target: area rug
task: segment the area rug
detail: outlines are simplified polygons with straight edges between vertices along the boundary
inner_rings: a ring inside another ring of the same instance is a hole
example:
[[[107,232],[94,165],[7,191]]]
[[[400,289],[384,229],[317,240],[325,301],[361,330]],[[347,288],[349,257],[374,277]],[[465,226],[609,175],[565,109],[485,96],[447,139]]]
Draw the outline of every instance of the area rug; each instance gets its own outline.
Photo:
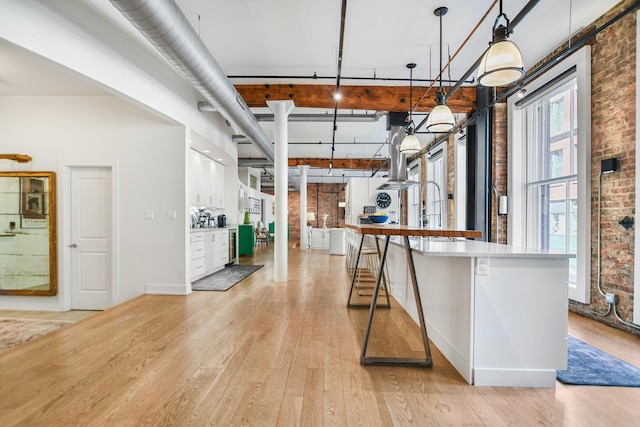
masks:
[[[564,371],[557,371],[557,379],[565,384],[584,385],[640,387],[640,369],[616,358],[577,339],[569,335],[568,348],[568,369]]]
[[[263,267],[263,265],[232,265],[192,283],[192,290],[203,291],[225,291],[233,286],[254,272]]]
[[[4,318],[0,318],[0,351],[6,350],[53,331],[68,324],[73,323],[72,321],[36,319]]]

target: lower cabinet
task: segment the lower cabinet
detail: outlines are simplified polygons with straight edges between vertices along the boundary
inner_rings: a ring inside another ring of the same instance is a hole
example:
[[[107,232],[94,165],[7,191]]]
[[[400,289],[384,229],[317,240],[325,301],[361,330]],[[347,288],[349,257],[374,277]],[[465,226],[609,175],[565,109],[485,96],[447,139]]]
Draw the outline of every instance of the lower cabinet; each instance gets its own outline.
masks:
[[[312,230],[311,243],[311,247],[317,249],[329,249],[329,228],[313,228]]]
[[[201,277],[205,275],[207,270],[206,243],[206,232],[193,232],[190,236],[190,275],[192,279]]]
[[[223,268],[229,261],[229,237],[228,230],[217,230],[213,232],[216,236],[215,241],[215,247],[214,268]]]
[[[191,233],[190,242],[191,261],[190,264],[190,277],[192,282],[221,269],[229,262],[229,231],[226,229],[210,229]]]

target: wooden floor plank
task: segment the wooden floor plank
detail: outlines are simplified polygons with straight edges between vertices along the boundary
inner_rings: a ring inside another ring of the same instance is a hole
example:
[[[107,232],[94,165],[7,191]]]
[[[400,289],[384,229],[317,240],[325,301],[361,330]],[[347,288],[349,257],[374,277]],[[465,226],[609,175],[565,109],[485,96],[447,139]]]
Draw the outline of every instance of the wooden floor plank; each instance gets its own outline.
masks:
[[[273,246],[257,248],[253,258],[243,257],[240,262],[266,265],[226,292],[195,292],[188,296],[164,296],[144,295],[103,312],[77,312],[61,313],[0,311],[0,317],[70,319],[76,322],[0,354],[0,416],[2,426],[133,425],[169,425],[192,426],[215,425],[293,426],[300,425],[356,426],[453,425],[486,426],[525,425],[633,425],[640,417],[640,406],[628,403],[640,400],[639,388],[569,386],[558,383],[556,389],[470,387],[433,345],[433,368],[361,366],[359,361],[369,310],[346,308],[351,279],[345,269],[344,257],[328,255],[326,251],[292,248],[289,252],[288,283],[276,283],[273,279]],[[421,357],[422,346],[419,328],[393,300],[391,310],[378,309],[371,345],[374,352],[390,356]],[[640,365],[640,338],[572,314],[569,321],[571,334],[633,364]]]

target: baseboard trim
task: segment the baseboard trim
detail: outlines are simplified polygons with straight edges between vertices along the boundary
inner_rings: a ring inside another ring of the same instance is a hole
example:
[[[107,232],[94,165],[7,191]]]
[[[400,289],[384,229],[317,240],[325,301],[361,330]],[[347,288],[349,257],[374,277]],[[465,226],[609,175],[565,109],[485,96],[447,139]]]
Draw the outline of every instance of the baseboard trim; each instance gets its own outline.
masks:
[[[179,285],[157,284],[147,284],[145,287],[145,294],[164,295],[187,295],[191,294],[191,287],[190,283],[185,285]]]
[[[474,368],[474,386],[496,386],[519,387],[531,387],[552,388],[556,387],[556,370],[513,369],[502,369],[480,368]]]

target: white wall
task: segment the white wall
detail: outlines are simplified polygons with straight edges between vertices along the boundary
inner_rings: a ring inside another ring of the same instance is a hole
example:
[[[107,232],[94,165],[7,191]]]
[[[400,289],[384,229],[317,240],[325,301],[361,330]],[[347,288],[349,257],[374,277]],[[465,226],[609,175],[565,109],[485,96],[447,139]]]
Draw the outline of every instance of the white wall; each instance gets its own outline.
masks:
[[[3,161],[0,170],[56,171],[58,176],[58,238],[59,294],[55,297],[1,297],[0,308],[62,310],[65,298],[69,296],[69,280],[62,267],[66,261],[61,243],[68,232],[64,225],[65,185],[63,175],[65,164],[93,164],[118,163],[119,186],[117,190],[119,210],[118,259],[119,270],[117,275],[119,302],[141,295],[149,283],[188,288],[185,237],[186,229],[185,190],[186,186],[185,127],[169,123],[112,96],[84,97],[0,97],[0,136],[3,152],[29,154],[34,160],[26,165]],[[155,220],[144,220],[145,210],[154,210]],[[176,210],[177,220],[167,220],[166,210]]]
[[[251,213],[250,215],[251,221],[255,224],[260,221],[264,222],[265,226],[274,221],[274,216],[272,212],[274,201],[274,196],[269,194],[263,193],[247,186],[240,182],[240,188],[238,200],[241,198],[249,197],[262,200],[262,207],[264,208],[259,214]],[[238,212],[238,224],[243,224],[244,220],[244,210]],[[236,180],[239,180],[236,175]]]
[[[201,98],[195,89],[184,80],[108,1],[81,0],[70,2],[0,0],[0,43],[31,52],[49,61],[59,70],[106,91],[106,96],[0,97],[0,145],[2,152],[30,154],[35,160],[27,165],[8,162],[0,163],[0,170],[52,170],[58,172],[58,196],[62,197],[64,164],[117,164],[119,217],[118,302],[143,294],[146,288],[190,291],[188,277],[188,225],[187,156],[192,137],[198,135],[194,144],[203,145],[222,158],[226,168],[225,202],[228,206],[227,216],[237,216],[238,191],[237,174],[237,146],[230,140],[233,131],[218,113],[200,113],[195,106]],[[59,238],[59,270],[63,276],[59,284],[59,295],[55,297],[0,297],[0,308],[42,310],[62,310],[68,308],[68,284],[62,267],[66,261],[61,255]],[[58,237],[67,232],[62,219],[69,217],[58,200]],[[175,210],[178,214],[177,221],[166,220],[166,210]],[[155,220],[143,220],[146,209],[155,211]]]

